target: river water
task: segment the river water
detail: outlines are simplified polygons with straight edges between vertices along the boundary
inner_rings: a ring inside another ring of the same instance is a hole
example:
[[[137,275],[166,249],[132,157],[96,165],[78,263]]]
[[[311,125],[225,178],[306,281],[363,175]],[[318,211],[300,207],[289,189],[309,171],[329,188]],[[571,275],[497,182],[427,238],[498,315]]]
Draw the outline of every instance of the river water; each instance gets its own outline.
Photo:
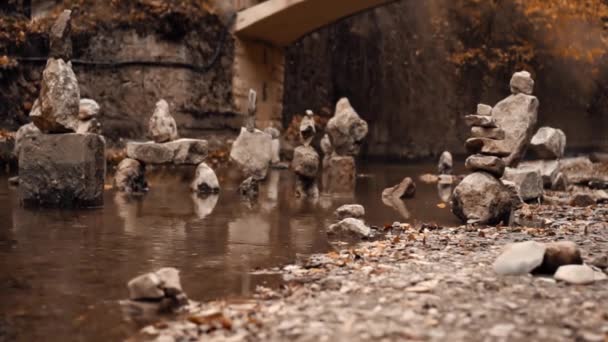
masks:
[[[435,163],[400,165],[372,163],[360,167],[356,190],[353,194],[334,196],[324,194],[318,201],[296,200],[293,196],[293,176],[291,172],[274,170],[262,186],[259,200],[254,203],[243,201],[237,193],[238,182],[220,171],[219,175],[223,188],[219,196],[203,198],[190,194],[188,183],[192,176],[192,170],[166,170],[149,173],[150,193],[135,199],[109,190],[105,192],[105,205],[103,209],[70,211],[54,210],[26,210],[19,206],[16,188],[8,187],[8,176],[0,176],[0,341],[102,341],[121,340],[135,332],[138,326],[125,320],[116,301],[127,298],[126,282],[138,274],[169,266],[180,269],[184,288],[190,298],[198,300],[247,298],[258,285],[276,287],[281,283],[277,276],[254,273],[256,269],[280,266],[312,253],[325,252],[332,248],[324,231],[325,227],[333,221],[333,211],[342,204],[359,203],[366,207],[368,224],[379,226],[397,221],[415,223],[459,224],[447,208],[441,208],[436,184],[425,184],[417,180],[420,174],[435,172]],[[407,175],[417,181],[417,197],[390,208],[381,201],[381,190],[397,183]]]

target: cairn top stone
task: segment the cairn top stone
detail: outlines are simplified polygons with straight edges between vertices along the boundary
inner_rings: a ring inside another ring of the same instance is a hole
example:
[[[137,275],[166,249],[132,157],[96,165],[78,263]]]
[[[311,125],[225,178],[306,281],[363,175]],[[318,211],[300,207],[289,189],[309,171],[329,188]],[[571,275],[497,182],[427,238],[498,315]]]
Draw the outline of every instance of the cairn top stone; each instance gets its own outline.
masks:
[[[510,84],[511,94],[517,94],[522,93],[528,95],[532,95],[534,87],[534,81],[532,78],[530,73],[526,71],[515,72],[511,79]]]
[[[492,107],[488,105],[484,104],[478,104],[477,106],[477,110],[476,114],[478,115],[485,116],[491,116],[492,112]]]
[[[161,143],[172,141],[178,139],[177,125],[175,119],[171,115],[169,109],[169,104],[163,98],[156,103],[155,110],[149,122],[149,133],[154,142]]]
[[[310,145],[316,133],[315,121],[314,120],[313,111],[307,110],[305,115],[302,120],[300,124],[299,131],[300,137],[302,144],[306,146]]]
[[[368,134],[368,123],[362,119],[354,109],[347,98],[343,98],[338,101],[335,114],[329,121],[327,125],[327,131],[330,137],[332,145],[336,153],[339,155],[353,156],[358,155],[363,140]]]
[[[533,151],[540,159],[558,159],[564,156],[566,145],[566,135],[562,130],[549,127],[541,127],[533,137],[530,144]]]
[[[71,63],[67,63],[60,59],[50,58],[43,73],[40,96],[33,106],[30,116],[35,125],[44,133],[66,133],[75,132],[78,127],[78,119],[80,103],[80,91],[77,79],[72,69]]]
[[[50,45],[50,56],[54,58],[61,58],[66,60],[70,60],[72,56],[71,26],[71,20],[72,10],[64,10],[58,17],[51,28],[49,35]]]

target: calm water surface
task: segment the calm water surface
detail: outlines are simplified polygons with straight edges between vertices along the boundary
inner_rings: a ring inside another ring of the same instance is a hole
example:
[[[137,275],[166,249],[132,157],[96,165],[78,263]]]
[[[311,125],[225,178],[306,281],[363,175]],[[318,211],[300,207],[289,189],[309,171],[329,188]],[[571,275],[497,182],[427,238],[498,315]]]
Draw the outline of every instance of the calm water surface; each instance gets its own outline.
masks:
[[[390,207],[383,203],[380,195],[383,189],[398,183],[405,175],[417,179],[420,174],[435,171],[435,163],[402,166],[381,164],[362,165],[355,194],[336,196],[323,195],[316,203],[293,199],[293,174],[289,171],[273,171],[262,187],[257,203],[244,202],[236,193],[238,182],[219,172],[223,187],[220,196],[201,198],[191,194],[188,187],[193,171],[159,171],[148,175],[152,191],[140,198],[132,198],[110,190],[105,193],[104,209],[71,211],[22,209],[18,203],[16,189],[8,186],[8,176],[0,176],[0,341],[103,341],[122,340],[138,328],[125,320],[116,301],[127,297],[126,282],[138,274],[169,266],[179,268],[182,273],[182,284],[190,298],[200,300],[248,297],[257,285],[276,286],[281,283],[277,276],[250,274],[255,269],[279,266],[293,261],[298,257],[331,249],[323,229],[333,221],[333,211],[342,204],[359,203],[366,207],[368,224],[377,225],[394,222],[433,222],[449,225],[459,224],[448,210],[436,207],[441,201],[435,184],[428,185],[417,181],[417,198]]]

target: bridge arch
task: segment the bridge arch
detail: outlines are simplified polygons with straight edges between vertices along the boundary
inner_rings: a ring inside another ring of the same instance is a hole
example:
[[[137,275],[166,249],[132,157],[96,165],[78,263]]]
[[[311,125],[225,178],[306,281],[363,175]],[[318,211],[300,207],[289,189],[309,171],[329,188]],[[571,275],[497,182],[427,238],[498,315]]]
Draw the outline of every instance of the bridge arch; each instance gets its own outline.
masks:
[[[258,91],[258,127],[264,127],[280,124],[283,107],[283,92],[285,55],[284,48],[307,34],[351,15],[386,4],[395,0],[267,0],[238,12],[234,30],[236,40],[232,88],[236,108],[241,113],[246,113],[249,88]]]

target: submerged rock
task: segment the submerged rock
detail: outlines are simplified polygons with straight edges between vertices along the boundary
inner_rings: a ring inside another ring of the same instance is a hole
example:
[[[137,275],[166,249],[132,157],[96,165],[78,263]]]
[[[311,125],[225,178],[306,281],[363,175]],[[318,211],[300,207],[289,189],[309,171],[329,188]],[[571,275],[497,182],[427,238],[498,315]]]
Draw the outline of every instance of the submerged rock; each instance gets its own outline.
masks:
[[[566,145],[566,135],[562,130],[549,127],[541,127],[531,140],[531,149],[540,159],[558,159],[564,156]]]
[[[517,185],[519,195],[524,201],[528,201],[538,199],[542,197],[544,193],[543,181],[539,170],[514,168],[506,168],[505,172],[502,179],[513,182]]]
[[[391,197],[400,199],[407,198],[413,198],[416,193],[416,185],[414,181],[410,177],[406,177],[398,184],[392,187],[385,189],[382,194],[382,197]]]
[[[156,143],[162,143],[172,141],[178,139],[177,125],[175,119],[171,115],[169,109],[169,104],[163,98],[156,103],[156,107],[152,116],[149,121],[149,135]]]
[[[507,188],[498,180],[489,173],[481,172],[475,172],[464,179],[454,190],[452,197],[452,212],[464,222],[486,224],[494,224],[503,221],[507,223],[512,207],[511,195]]]
[[[272,138],[267,134],[257,129],[252,132],[247,131],[245,128],[242,128],[240,134],[233,144],[231,149],[230,158],[241,170],[245,175],[254,177],[257,179],[265,179],[267,175],[268,169],[272,160]]]
[[[592,267],[585,265],[567,265],[559,267],[554,276],[555,279],[561,281],[576,285],[586,285],[598,281],[606,280],[608,277],[604,272],[594,270]]]
[[[329,234],[341,234],[343,233],[355,235],[361,237],[370,237],[372,234],[371,228],[368,226],[361,220],[354,218],[347,218],[339,222],[328,227],[327,232]]]
[[[40,95],[33,107],[30,116],[35,125],[44,133],[64,133],[75,132],[78,126],[78,117],[80,102],[80,92],[79,85],[70,63],[66,63],[61,59],[50,58],[43,73]]]
[[[354,204],[349,205],[344,205],[336,209],[334,214],[338,220],[342,220],[348,218],[353,218],[360,219],[365,216],[365,209],[362,205]]]
[[[148,191],[148,185],[145,176],[145,166],[137,160],[126,158],[120,162],[117,168],[114,179],[114,188],[119,191],[130,193],[139,193]]]
[[[515,243],[508,245],[500,256],[496,260],[493,264],[493,268],[495,272],[501,275],[521,275],[530,273],[541,265],[544,259],[546,249],[546,245],[533,241],[527,241],[525,242]]]
[[[353,108],[347,98],[343,98],[338,101],[335,114],[329,121],[326,128],[328,134],[329,134],[334,151],[339,155],[351,156],[355,156],[359,154],[361,144],[368,133],[368,123],[362,119]]]
[[[219,181],[213,169],[203,162],[204,163],[199,164],[196,170],[195,177],[191,185],[191,189],[197,193],[206,194],[214,194],[219,193],[220,189]]]
[[[447,151],[444,151],[441,155],[438,164],[438,172],[440,175],[443,174],[451,174],[453,170],[453,158],[451,153]]]

